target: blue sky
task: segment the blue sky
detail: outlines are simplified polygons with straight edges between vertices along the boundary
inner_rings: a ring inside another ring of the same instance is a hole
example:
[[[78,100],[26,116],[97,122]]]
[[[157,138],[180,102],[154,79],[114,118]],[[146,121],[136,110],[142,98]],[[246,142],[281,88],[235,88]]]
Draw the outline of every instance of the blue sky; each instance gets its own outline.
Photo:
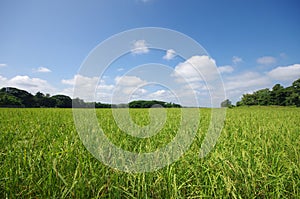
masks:
[[[158,0],[62,1],[55,0],[49,1],[27,0],[29,1],[0,0],[0,87],[12,86],[28,90],[33,93],[39,91],[52,94],[60,93],[72,96],[75,79],[80,78],[88,83],[99,81],[96,77],[79,77],[78,72],[81,65],[90,52],[100,43],[113,35],[133,28],[152,27],[159,27],[171,29],[182,33],[192,38],[204,47],[221,72],[227,97],[236,103],[242,94],[263,88],[270,87],[276,83],[280,83],[285,86],[291,84],[295,79],[300,78],[300,5],[299,1],[283,0],[248,0],[244,1],[232,0],[221,1],[211,0],[192,0],[188,1]],[[178,68],[185,61],[177,56],[169,60],[164,59],[166,51],[154,51],[147,48],[148,42],[136,37],[136,42],[140,42],[147,50],[143,53],[129,53],[126,57],[119,60],[109,68],[100,81],[100,88],[96,93],[100,101],[109,102],[118,81],[122,77],[125,84],[131,81],[133,86],[148,82],[136,75],[125,75],[128,71],[139,64],[157,62],[182,71],[184,67]],[[149,85],[140,89],[135,97],[148,99],[153,98],[174,101],[168,89],[161,86],[153,86]],[[206,102],[205,93],[199,103],[204,106],[210,106]],[[202,89],[203,93],[208,92]]]

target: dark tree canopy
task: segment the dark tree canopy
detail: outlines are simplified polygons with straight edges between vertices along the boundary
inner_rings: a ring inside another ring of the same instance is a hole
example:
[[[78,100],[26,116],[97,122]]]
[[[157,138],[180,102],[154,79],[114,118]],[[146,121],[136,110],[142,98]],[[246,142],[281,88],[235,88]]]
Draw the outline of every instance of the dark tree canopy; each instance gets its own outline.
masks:
[[[2,93],[1,91],[0,96],[0,107],[21,107],[23,106],[20,99],[8,93]]]
[[[20,104],[21,106],[30,107],[34,107],[33,99],[34,101],[34,96],[28,92],[24,90],[17,89],[17,88],[8,87],[6,88],[2,88],[0,91],[1,93],[5,93],[15,97],[16,98],[20,100],[21,104]]]
[[[21,102],[20,106],[31,107],[35,106],[34,105],[33,100],[33,95],[26,91],[15,88],[9,87],[5,88],[2,88],[0,91],[1,93],[5,93],[16,98]]]
[[[11,87],[5,87],[7,88],[2,88],[0,91],[0,107],[29,107],[27,108],[36,107],[55,107],[68,108],[72,107],[72,100],[70,97],[63,95],[58,95],[50,97],[49,93],[45,95],[43,93],[39,92],[36,93],[36,95],[32,95],[32,94],[24,90],[19,89]]]
[[[56,100],[56,107],[63,108],[71,108],[72,106],[72,100],[69,96],[61,95],[57,95],[50,97],[55,100]]]
[[[19,89],[10,87],[0,89],[0,107],[29,107],[27,108],[36,107],[47,107],[70,108],[119,108],[140,108],[163,107],[169,108],[176,107],[182,107],[178,104],[154,100],[150,101],[143,100],[133,101],[128,104],[121,104],[115,105],[98,102],[86,102],[79,98],[72,99],[68,96],[64,95],[58,95],[50,96],[49,94],[45,94],[38,92],[34,95],[24,90]]]
[[[227,99],[222,102],[221,103],[221,107],[232,107],[232,102],[228,99]]]
[[[272,90],[271,90],[267,88],[256,91],[252,94],[244,94],[242,97],[241,101],[237,102],[237,106],[245,106],[260,105],[267,106],[271,105],[284,106],[295,106],[300,107],[300,79],[299,79],[295,81],[294,81],[291,86],[284,88],[281,84],[277,84],[273,86]]]
[[[160,107],[171,108],[177,108],[182,107],[178,104],[172,103],[171,102],[169,103],[161,101],[153,100],[149,101],[145,100],[136,100],[138,101],[133,101],[129,103],[129,108],[153,108],[157,107],[156,108]]]

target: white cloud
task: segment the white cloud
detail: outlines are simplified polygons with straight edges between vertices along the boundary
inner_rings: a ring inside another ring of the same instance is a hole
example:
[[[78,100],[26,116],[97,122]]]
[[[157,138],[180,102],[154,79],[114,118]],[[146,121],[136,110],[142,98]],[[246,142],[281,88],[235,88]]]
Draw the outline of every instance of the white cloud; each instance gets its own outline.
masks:
[[[39,78],[32,78],[28,76],[19,76],[19,75],[10,79],[0,76],[0,86],[3,87],[14,87],[25,90],[33,94],[39,91],[41,92],[48,93],[54,93],[56,89],[50,85],[47,81]]]
[[[147,43],[145,40],[138,40],[134,42],[132,47],[131,52],[134,54],[144,54],[149,52],[148,44]]]
[[[212,103],[212,106],[219,106],[219,101],[217,105],[216,104],[217,98],[219,95],[224,96],[223,82],[219,78],[220,73],[217,68],[215,60],[207,56],[193,56],[187,60],[183,63],[178,64],[175,68],[173,76],[175,76],[178,83],[183,83],[181,89],[178,91],[181,93],[188,93],[184,96],[181,96],[181,100],[184,99],[182,104],[187,105],[191,104],[195,106],[195,102],[192,95],[196,94],[199,98],[198,103],[203,106],[207,103]],[[224,68],[220,69],[227,72],[231,69],[228,67]],[[210,93],[211,97],[207,95]]]
[[[269,78],[258,73],[252,72],[247,72],[242,74],[234,76],[233,76],[226,78],[225,85],[226,90],[247,89],[259,87],[263,87],[269,85],[271,82]]]
[[[155,96],[160,96],[168,92],[165,90],[159,90],[157,91],[153,93],[151,93]]]
[[[200,91],[198,90],[204,91],[208,90],[208,89],[205,83],[195,82],[191,82],[187,84],[182,87],[187,90],[189,89],[196,90]]]
[[[177,102],[177,100],[173,93],[172,92],[168,90],[161,89],[156,91],[155,91],[148,94],[145,98],[149,100],[156,100],[168,102],[172,101],[173,102]]]
[[[112,103],[116,104],[123,103],[127,103],[133,100],[143,99],[146,100],[162,100],[162,101],[179,103],[176,97],[180,97],[181,103],[185,105],[190,105],[191,99],[191,88],[174,88],[174,92],[183,96],[175,96],[175,94],[168,90],[162,89],[151,91],[147,89],[148,82],[144,80],[137,76],[118,76],[113,80],[115,80],[114,84],[108,84],[102,79],[99,85],[95,86],[98,80],[98,77],[88,77],[77,75],[70,79],[63,79],[61,82],[66,85],[73,86],[71,87],[67,87],[59,93],[67,95],[73,98],[78,97],[87,101],[98,101],[106,103]],[[197,82],[192,82],[195,84],[193,89],[201,90],[202,89],[206,89],[202,83],[200,88]],[[79,92],[75,95],[73,95],[74,90],[72,89],[77,81],[76,88]]]
[[[253,72],[245,72],[243,73],[238,75],[230,76],[225,77],[224,82],[225,89],[227,98],[228,98],[234,102],[241,99],[240,98],[241,96],[246,93],[251,93],[257,90],[265,88],[269,88],[272,87],[273,82],[271,80],[268,76],[259,73]]]
[[[118,68],[117,71],[119,71],[119,72],[124,70],[124,68]]]
[[[62,81],[61,79],[61,83],[68,85],[74,85],[75,83],[75,79],[63,79]]]
[[[143,80],[139,77],[135,76],[117,76],[115,79],[115,85],[114,92],[112,98],[112,102],[115,103],[126,103],[132,100],[136,99],[140,99],[144,98],[146,93],[147,93],[147,90],[143,89],[142,87],[146,85],[147,85],[147,81]]]
[[[293,64],[295,65],[285,66],[281,66],[277,67],[266,74],[269,76],[273,79],[276,80],[288,81],[289,80],[294,80],[298,78],[300,78],[300,64]]]
[[[255,72],[246,72],[238,75],[230,76],[226,76],[224,79],[227,97],[234,101],[238,99],[245,93],[251,93],[260,89],[267,88],[272,88],[275,79],[277,83],[282,83],[279,81],[293,81],[298,78],[300,78],[300,64],[295,64],[288,66],[281,66],[277,67],[270,71],[264,74]]]
[[[275,58],[271,56],[263,56],[265,57],[261,57],[256,60],[258,64],[267,65],[276,63],[276,58]]]
[[[61,80],[62,83],[67,85],[71,85],[74,86],[76,82],[76,85],[80,86],[84,86],[85,85],[89,87],[91,85],[96,85],[98,81],[99,78],[97,77],[88,77],[80,75],[76,75],[71,79],[65,79]]]
[[[51,72],[51,70],[45,67],[40,67],[36,69],[33,69],[34,72],[43,73],[47,73]]]
[[[87,101],[99,101],[109,103],[124,103],[128,102],[129,98],[142,98],[148,91],[140,87],[141,85],[145,85],[147,82],[135,76],[121,76],[123,77],[117,76],[115,79],[115,84],[107,84],[103,77],[98,84],[99,78],[97,77],[88,77],[80,75],[76,75],[71,79],[64,79],[60,81],[64,84],[72,86],[62,90],[62,94],[70,96],[74,98],[78,97]],[[74,96],[74,88],[76,82],[76,92]]]
[[[242,58],[241,58],[237,56],[233,56],[232,58],[232,62],[235,64],[237,64],[241,62],[243,62]]]
[[[98,88],[101,92],[104,91],[110,91],[110,92],[116,87],[114,85],[110,84],[106,84],[106,82],[104,82],[100,83],[97,87],[97,90]]]
[[[1,62],[0,67],[6,67],[8,65],[4,63],[2,63]]]
[[[138,77],[134,76],[117,76],[115,79],[116,84],[119,84],[121,86],[138,86],[146,83],[147,82]]]
[[[162,89],[163,90],[158,90],[152,93],[151,93],[148,95],[149,99],[161,100],[165,98],[167,94],[168,97],[171,93],[172,92],[167,91]]]
[[[173,59],[176,55],[175,52],[176,54],[175,50],[171,49],[169,49],[168,51],[167,49],[165,56],[164,54],[163,59],[168,60],[169,60]]]
[[[180,77],[181,75],[186,81],[191,82],[197,81],[210,80],[215,79],[218,72],[216,66],[215,60],[207,56],[193,56],[184,62],[179,64],[175,67],[174,76]]]
[[[219,72],[222,73],[232,73],[234,70],[232,66],[226,65],[227,66],[222,66],[218,67]]]
[[[7,78],[4,77],[0,75],[0,88],[4,87],[7,81]]]
[[[67,85],[75,86],[76,82],[76,94],[74,95],[73,87],[64,89],[62,93],[67,95],[73,97],[73,98],[78,97],[87,101],[98,101],[111,103],[113,99],[113,103],[127,103],[129,98],[142,98],[148,91],[140,87],[141,85],[145,85],[147,82],[135,76],[121,76],[123,77],[117,76],[115,79],[115,84],[107,84],[102,78],[98,85],[99,77],[88,77],[80,75],[76,75],[71,79],[64,79],[60,82]]]
[[[85,100],[86,101],[103,101],[108,102],[111,98],[112,92],[114,88],[114,85],[106,84],[106,83],[102,78],[98,85],[99,78],[97,77],[89,77],[80,75],[76,75],[71,79],[65,79],[61,80],[62,84],[73,86],[73,87],[69,87],[63,90],[62,89],[62,93],[71,97],[74,98],[78,97]],[[75,83],[76,85],[76,92],[74,96],[74,89]]]

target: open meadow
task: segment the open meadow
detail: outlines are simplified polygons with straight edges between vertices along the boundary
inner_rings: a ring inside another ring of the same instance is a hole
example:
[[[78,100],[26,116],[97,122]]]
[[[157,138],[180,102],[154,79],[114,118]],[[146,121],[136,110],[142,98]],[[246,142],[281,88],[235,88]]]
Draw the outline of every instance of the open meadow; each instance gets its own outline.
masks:
[[[60,109],[56,108],[48,109],[13,109],[0,108],[0,198],[96,198],[100,197],[109,198],[199,198],[203,197],[232,198],[300,198],[300,109],[287,107],[243,107],[227,109],[225,125],[214,149],[204,158],[199,158],[199,150],[210,121],[210,109],[200,109],[201,116],[200,125],[196,137],[188,151],[177,161],[168,166],[154,172],[138,173],[128,173],[116,170],[105,165],[92,156],[83,145],[76,130],[71,109]],[[113,118],[111,109],[97,109],[98,122],[103,128],[106,135],[114,144],[128,151],[143,152],[149,152],[166,145],[176,134],[181,109],[167,109],[167,121],[159,133],[151,138],[131,138],[119,130]],[[148,109],[131,109],[132,120],[141,125],[146,125],[149,121]]]

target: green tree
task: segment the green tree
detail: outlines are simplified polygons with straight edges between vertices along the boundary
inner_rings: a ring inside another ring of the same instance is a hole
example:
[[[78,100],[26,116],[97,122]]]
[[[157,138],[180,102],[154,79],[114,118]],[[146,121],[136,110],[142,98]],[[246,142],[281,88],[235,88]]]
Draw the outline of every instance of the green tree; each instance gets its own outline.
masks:
[[[249,106],[256,105],[257,105],[257,102],[255,96],[252,94],[243,94],[240,104]]]
[[[35,105],[35,103],[34,96],[28,92],[24,90],[19,89],[11,87],[5,87],[7,88],[2,88],[0,91],[3,92],[7,93],[14,96],[20,100],[22,104],[26,107],[34,107]]]
[[[61,95],[57,95],[50,97],[56,101],[55,106],[61,108],[71,108],[72,106],[72,100],[69,96]]]
[[[228,99],[227,99],[222,102],[221,103],[221,107],[232,107],[232,102]]]
[[[295,81],[294,81],[292,85],[293,86],[288,87],[284,90],[286,90],[286,96],[285,105],[291,106],[295,106],[299,107],[300,105],[300,79],[299,79]]]
[[[255,100],[256,104],[254,105],[257,105],[266,106],[271,104],[271,91],[267,88],[263,89],[257,91],[253,93]]]
[[[180,108],[181,106],[181,105],[173,103],[170,102],[170,103],[165,102],[161,101],[153,100],[149,101],[145,100],[135,100],[137,101],[133,101],[129,103],[129,107],[132,108],[150,108],[154,106],[154,105],[159,105],[166,108]],[[160,106],[156,106],[158,107]]]
[[[72,100],[72,106],[78,108],[83,108],[87,107],[87,104],[84,102],[85,101],[79,98],[76,98]]]
[[[56,105],[56,100],[46,95],[47,96],[43,97],[40,103],[40,106],[43,107],[55,107]]]
[[[25,106],[20,102],[22,101],[18,98],[10,94],[2,92],[0,92],[0,107],[20,107]]]
[[[285,103],[286,94],[285,90],[283,86],[279,84],[275,84],[277,85],[274,85],[270,94],[271,96],[271,104],[273,105],[277,105],[281,106],[286,104]]]
[[[244,94],[241,100],[242,101],[237,102],[237,106],[250,105],[269,105],[290,106],[296,106],[300,107],[300,79],[297,79],[297,80],[293,82],[292,86],[291,86],[284,88],[282,85],[278,84],[274,85],[271,91],[268,88],[259,90],[255,92],[252,94]]]
[[[34,106],[37,107],[43,107],[43,100],[45,97],[45,95],[43,93],[39,92],[37,92],[34,97],[34,102],[35,102]]]
[[[300,92],[300,78],[298,79],[292,83],[292,85],[294,88],[296,90]]]
[[[100,102],[96,102],[95,104],[95,108],[110,108],[114,105],[109,104],[105,104]]]

